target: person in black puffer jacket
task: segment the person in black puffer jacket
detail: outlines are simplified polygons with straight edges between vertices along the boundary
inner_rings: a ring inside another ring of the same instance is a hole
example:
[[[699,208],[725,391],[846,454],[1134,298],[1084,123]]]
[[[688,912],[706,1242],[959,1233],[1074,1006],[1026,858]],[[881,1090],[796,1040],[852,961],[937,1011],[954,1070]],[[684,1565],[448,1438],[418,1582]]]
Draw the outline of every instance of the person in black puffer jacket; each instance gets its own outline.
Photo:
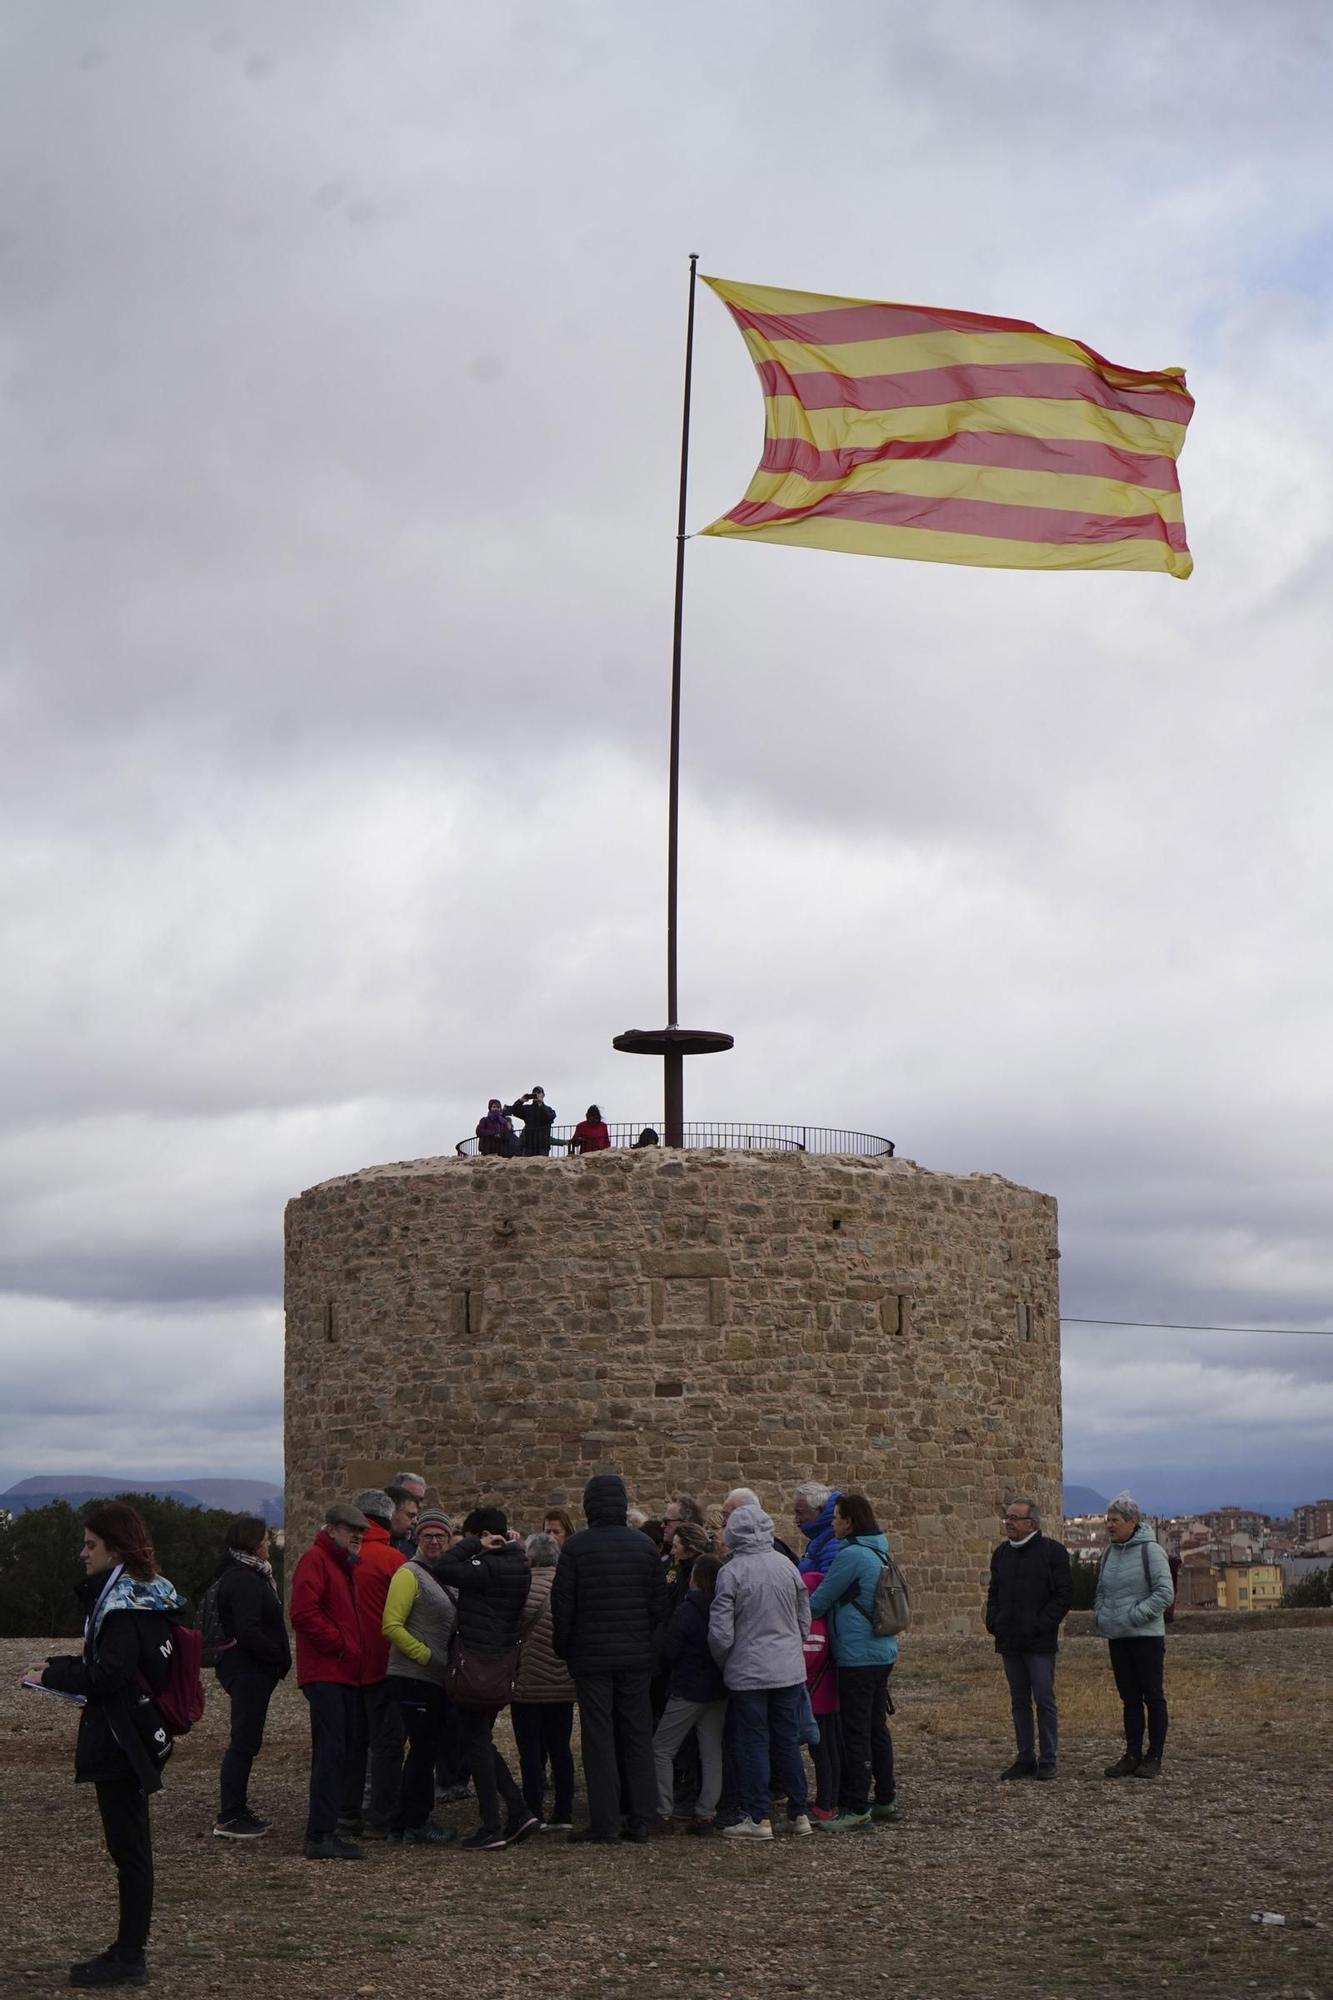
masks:
[[[583,1765],[590,1817],[589,1826],[570,1839],[610,1842],[620,1840],[621,1792],[617,1752],[626,1778],[630,1839],[648,1840],[656,1803],[650,1686],[658,1630],[666,1614],[666,1588],[661,1561],[649,1538],[627,1525],[627,1492],[617,1474],[592,1477],[582,1497],[588,1528],[574,1535],[562,1550],[551,1595],[553,1644],[574,1675],[579,1707]]]
[[[252,1765],[262,1746],[266,1717],[273,1690],[291,1669],[291,1651],[278,1590],[269,1560],[269,1527],[260,1517],[240,1516],[228,1523],[225,1552],[215,1576],[218,1618],[229,1647],[217,1658],[217,1679],[231,1701],[230,1739],[220,1770],[220,1812],[213,1829],[216,1836],[235,1839],[258,1838],[269,1830],[269,1824],[249,1810],[248,1786]]]
[[[517,1652],[532,1578],[522,1541],[510,1533],[505,1513],[497,1508],[476,1509],[465,1519],[463,1535],[443,1557],[424,1565],[440,1584],[458,1592],[456,1644],[479,1654],[500,1655]],[[472,1849],[492,1850],[519,1843],[540,1826],[492,1738],[498,1708],[459,1708],[462,1746],[479,1804],[482,1825],[461,1844]],[[508,1826],[501,1829],[500,1800],[508,1810]]]
[[[83,1654],[52,1657],[30,1672],[47,1689],[83,1697],[75,1755],[75,1781],[95,1786],[107,1848],[118,1877],[120,1920],[116,1943],[95,1958],[70,1967],[69,1983],[79,1988],[148,1983],[145,1953],[155,1888],[148,1796],[161,1788],[161,1773],[173,1745],[151,1696],[164,1690],[170,1675],[172,1627],[185,1613],[184,1601],[158,1570],[148,1529],[135,1508],[113,1500],[87,1514],[81,1553],[87,1576],[78,1593],[87,1615]]]

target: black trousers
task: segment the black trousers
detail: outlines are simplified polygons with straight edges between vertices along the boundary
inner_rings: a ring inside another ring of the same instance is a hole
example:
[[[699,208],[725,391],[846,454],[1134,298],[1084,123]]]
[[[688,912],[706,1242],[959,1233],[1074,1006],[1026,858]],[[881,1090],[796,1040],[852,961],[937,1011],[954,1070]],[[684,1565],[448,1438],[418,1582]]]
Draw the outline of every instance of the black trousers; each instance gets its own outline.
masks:
[[[357,1715],[346,1769],[340,1811],[344,1818],[361,1820],[368,1762],[370,1774],[370,1793],[367,1816],[372,1824],[387,1826],[396,1808],[401,1781],[405,1735],[401,1710],[388,1689],[387,1679],[360,1688]]]
[[[361,1711],[359,1688],[331,1682],[311,1682],[301,1689],[309,1705],[311,1728],[311,1771],[306,1839],[319,1840],[333,1836],[342,1807],[347,1762],[353,1748]]]
[[[399,1707],[408,1745],[397,1802],[391,1821],[392,1828],[397,1831],[423,1826],[430,1817],[434,1801],[434,1773],[448,1704],[442,1686],[413,1677],[390,1674],[386,1686]]]
[[[574,1702],[514,1702],[511,1706],[511,1718],[519,1754],[522,1789],[528,1809],[540,1819],[543,1815],[544,1767],[549,1757],[554,1788],[551,1819],[558,1824],[568,1823],[572,1815],[575,1776],[571,1746]]]
[[[122,1781],[98,1781],[95,1788],[108,1853],[117,1873],[119,1898],[119,1926],[116,1944],[123,1949],[142,1951],[148,1940],[153,1904],[154,1874],[148,1797],[134,1779]]]
[[[468,1772],[466,1760],[463,1753],[460,1713],[451,1703],[447,1703],[435,1769],[436,1783],[443,1789],[466,1783]]]
[[[840,1714],[835,1713],[817,1716],[821,1740],[810,1748],[816,1783],[815,1804],[822,1810],[837,1810],[840,1802],[842,1766]]]
[[[837,1668],[842,1742],[841,1807],[846,1811],[862,1813],[870,1807],[872,1781],[874,1804],[891,1804],[896,1797],[892,1743],[887,1716],[888,1685],[892,1667],[859,1666]]]
[[[230,1669],[226,1686],[231,1708],[230,1738],[220,1769],[220,1819],[227,1820],[248,1808],[248,1785],[253,1763],[261,1750],[268,1707],[276,1683],[271,1673],[257,1666],[237,1666]]]
[[[529,1818],[529,1808],[507,1765],[491,1739],[498,1709],[459,1709],[462,1741],[468,1769],[477,1796],[481,1825],[492,1834],[501,1830],[500,1803],[502,1799],[511,1818],[521,1821]]]
[[[582,1747],[582,1758],[591,1827],[599,1835],[613,1836],[621,1831],[621,1777],[616,1756],[619,1750],[629,1816],[651,1826],[657,1810],[649,1671],[645,1670],[576,1676]]]
[[[1168,1713],[1164,1690],[1165,1636],[1143,1636],[1112,1639],[1108,1642],[1112,1669],[1122,1704],[1126,1748],[1131,1755],[1143,1756],[1145,1712],[1147,1723],[1147,1756],[1159,1759],[1163,1756],[1168,1730]]]

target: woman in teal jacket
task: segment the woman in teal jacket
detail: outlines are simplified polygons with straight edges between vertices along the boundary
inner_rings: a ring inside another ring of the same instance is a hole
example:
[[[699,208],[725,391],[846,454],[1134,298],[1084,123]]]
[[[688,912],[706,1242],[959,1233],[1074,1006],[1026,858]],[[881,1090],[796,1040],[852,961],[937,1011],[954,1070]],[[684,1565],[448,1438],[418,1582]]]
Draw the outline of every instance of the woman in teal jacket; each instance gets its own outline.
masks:
[[[1109,1503],[1106,1517],[1110,1545],[1101,1559],[1095,1595],[1095,1621],[1098,1632],[1108,1640],[1111,1666],[1122,1705],[1125,1753],[1104,1771],[1107,1778],[1159,1776],[1168,1728],[1168,1711],[1164,1692],[1165,1614],[1173,1602],[1174,1588],[1167,1557],[1131,1495],[1122,1492]],[[1145,1717],[1147,1725],[1146,1755],[1144,1740]]]
[[[839,1832],[866,1826],[873,1820],[893,1820],[897,1815],[892,1742],[888,1724],[888,1681],[899,1652],[897,1637],[877,1637],[873,1630],[873,1606],[877,1585],[890,1551],[867,1497],[851,1492],[838,1497],[832,1518],[838,1551],[811,1600],[811,1614],[827,1618],[837,1673],[843,1748],[839,1817],[818,1823],[822,1831]]]

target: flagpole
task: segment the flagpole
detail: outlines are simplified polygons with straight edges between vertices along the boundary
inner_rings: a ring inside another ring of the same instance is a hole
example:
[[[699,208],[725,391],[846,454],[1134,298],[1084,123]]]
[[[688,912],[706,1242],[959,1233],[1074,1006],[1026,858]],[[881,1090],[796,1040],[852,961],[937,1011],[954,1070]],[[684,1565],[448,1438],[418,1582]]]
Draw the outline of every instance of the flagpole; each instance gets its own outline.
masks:
[[[679,1023],[677,938],[679,834],[679,774],[682,642],[693,341],[698,253],[690,253],[676,551],[669,752],[667,899],[667,1021],[672,1027]],[[668,1058],[666,1122],[670,1131],[674,1096],[678,1122],[682,1111],[683,1061],[676,1055],[674,1066]],[[682,1142],[668,1137],[668,1144]]]
[[[685,1029],[679,1026],[678,981],[679,779],[684,579],[693,344],[698,253],[690,253],[674,597],[668,795],[667,917],[667,1027],[659,1030],[628,1030],[613,1039],[613,1047],[627,1053],[661,1055],[663,1063],[663,1138],[667,1148],[684,1146],[684,1057],[730,1049],[734,1038],[723,1032]]]

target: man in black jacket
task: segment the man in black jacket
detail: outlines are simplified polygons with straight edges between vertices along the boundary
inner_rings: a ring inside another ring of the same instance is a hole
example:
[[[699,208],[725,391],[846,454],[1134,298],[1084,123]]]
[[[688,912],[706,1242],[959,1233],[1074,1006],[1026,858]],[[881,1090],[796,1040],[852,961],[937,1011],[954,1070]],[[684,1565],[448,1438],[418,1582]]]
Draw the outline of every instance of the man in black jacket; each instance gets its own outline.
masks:
[[[555,1111],[546,1104],[544,1088],[535,1085],[532,1090],[522,1095],[512,1104],[503,1107],[504,1115],[517,1118],[522,1122],[523,1130],[518,1149],[520,1156],[547,1156],[551,1149],[551,1133],[555,1118]]]
[[[561,1552],[551,1596],[553,1647],[566,1661],[575,1680],[579,1708],[583,1766],[591,1822],[571,1839],[611,1843],[621,1838],[621,1767],[628,1796],[628,1838],[647,1841],[656,1807],[650,1687],[657,1633],[665,1617],[666,1587],[660,1558],[648,1536],[628,1526],[625,1483],[615,1474],[592,1477],[582,1496],[588,1527],[570,1538]]]
[[[458,1611],[455,1642],[464,1652],[496,1656],[517,1653],[531,1579],[522,1541],[510,1535],[506,1515],[498,1508],[477,1509],[464,1521],[464,1534],[444,1556],[425,1566],[441,1584],[458,1592]],[[523,1841],[540,1826],[492,1738],[498,1707],[475,1708],[459,1706],[462,1746],[477,1797],[481,1820],[479,1829],[460,1844],[467,1849],[496,1850]],[[508,1810],[508,1825],[501,1829],[500,1800]]]
[[[985,1623],[1001,1655],[1010,1691],[1017,1750],[1017,1759],[1000,1774],[1003,1780],[1033,1778],[1052,1780],[1056,1776],[1058,1721],[1055,1694],[1055,1670],[1059,1628],[1073,1601],[1070,1556],[1062,1544],[1041,1534],[1038,1508],[1030,1498],[1011,1500],[1004,1513],[1005,1540],[992,1553]]]

